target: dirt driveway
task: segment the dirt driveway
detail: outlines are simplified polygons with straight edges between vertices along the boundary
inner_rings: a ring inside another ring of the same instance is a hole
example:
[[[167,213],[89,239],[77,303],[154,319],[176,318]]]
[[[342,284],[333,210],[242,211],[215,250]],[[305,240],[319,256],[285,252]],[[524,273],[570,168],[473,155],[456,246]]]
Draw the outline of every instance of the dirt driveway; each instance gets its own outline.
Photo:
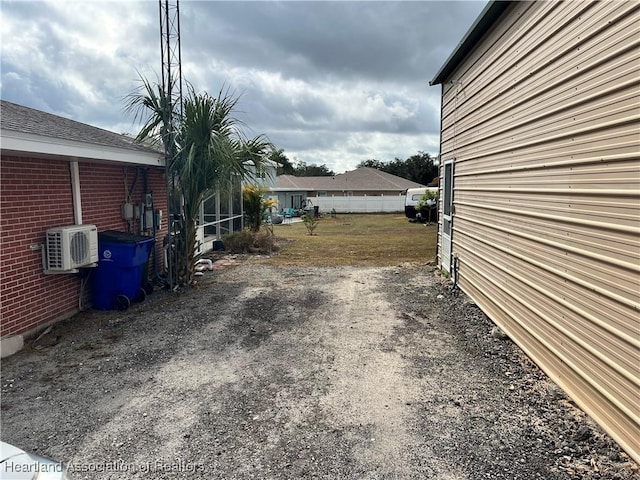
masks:
[[[2,362],[2,439],[69,463],[75,478],[97,479],[164,478],[241,479],[461,479],[506,478],[511,479],[634,478],[636,466],[506,340],[491,334],[491,323],[461,295],[451,295],[427,266],[406,265],[387,268],[275,268],[249,259],[241,264],[208,274],[198,287],[181,294],[160,293],[126,312],[88,312],[57,326],[32,347]]]

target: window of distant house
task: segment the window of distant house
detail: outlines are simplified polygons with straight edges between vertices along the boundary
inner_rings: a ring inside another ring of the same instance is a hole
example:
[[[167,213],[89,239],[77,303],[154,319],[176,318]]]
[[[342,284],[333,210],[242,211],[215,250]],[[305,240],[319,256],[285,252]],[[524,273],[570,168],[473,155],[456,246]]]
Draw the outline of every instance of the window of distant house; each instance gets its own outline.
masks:
[[[327,192],[325,191],[318,191],[317,194],[318,197],[325,197],[327,196]]]
[[[346,193],[345,191],[345,196],[351,197],[352,195],[353,197],[353,192],[351,191],[347,191]]]

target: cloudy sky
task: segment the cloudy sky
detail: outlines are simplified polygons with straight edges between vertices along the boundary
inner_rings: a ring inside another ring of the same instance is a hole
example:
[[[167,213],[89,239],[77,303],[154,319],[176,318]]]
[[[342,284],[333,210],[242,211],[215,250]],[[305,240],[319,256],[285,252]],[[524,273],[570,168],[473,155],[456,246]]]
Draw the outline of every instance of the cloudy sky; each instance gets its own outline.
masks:
[[[408,157],[420,151],[438,154],[439,88],[427,85],[484,7],[487,1],[396,1],[180,1],[183,77],[197,89],[215,94],[225,85],[241,98],[236,116],[246,124],[249,137],[263,133],[292,160],[326,165],[337,173],[354,168],[359,162],[372,158],[384,161]],[[139,74],[154,81],[161,72],[158,1],[4,1],[0,2],[1,42],[1,98],[118,132],[137,133],[137,127],[123,111],[124,97],[140,85]]]

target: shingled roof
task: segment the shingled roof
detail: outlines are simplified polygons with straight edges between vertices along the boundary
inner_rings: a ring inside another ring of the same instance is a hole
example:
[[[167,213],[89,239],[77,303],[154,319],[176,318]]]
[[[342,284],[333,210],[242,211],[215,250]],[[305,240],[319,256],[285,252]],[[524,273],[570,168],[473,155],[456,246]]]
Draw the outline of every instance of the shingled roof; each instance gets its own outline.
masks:
[[[288,175],[277,176],[274,190],[281,191],[395,191],[400,192],[410,188],[424,187],[424,185],[369,167],[360,167],[355,170],[332,176],[321,176],[299,177]]]
[[[137,151],[158,153],[157,151],[147,146],[136,143],[132,138],[106,130],[69,119],[6,101],[0,99],[0,129],[27,134],[32,134],[57,139],[73,141]]]

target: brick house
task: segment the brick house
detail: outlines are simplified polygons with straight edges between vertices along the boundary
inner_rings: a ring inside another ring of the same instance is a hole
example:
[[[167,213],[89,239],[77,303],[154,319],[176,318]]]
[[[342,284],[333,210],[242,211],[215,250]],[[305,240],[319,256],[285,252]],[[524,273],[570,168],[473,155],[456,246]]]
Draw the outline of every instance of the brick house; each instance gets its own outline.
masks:
[[[77,313],[91,296],[89,282],[81,295],[81,274],[73,273],[52,275],[44,273],[42,251],[46,231],[53,227],[83,224],[95,224],[98,231],[113,230],[141,233],[139,224],[122,220],[122,206],[127,201],[138,205],[147,194],[152,194],[155,209],[166,213],[166,185],[163,155],[155,150],[136,144],[128,137],[71,120],[1,100],[0,131],[1,146],[0,185],[0,335],[3,356],[11,353],[12,347],[20,348],[23,335],[31,334],[54,322],[68,318]],[[160,239],[166,234],[166,222],[164,218],[155,238]],[[163,243],[159,240],[156,245],[157,262],[161,264]]]
[[[276,185],[270,188],[271,198],[277,201],[280,208],[290,208],[299,209],[310,203],[315,206],[319,206],[321,210],[329,211],[334,206],[338,211],[349,212],[404,211],[404,194],[407,189],[424,187],[424,185],[370,167],[360,167],[354,170],[331,176],[319,176],[299,177],[291,175],[281,175],[276,177]],[[353,209],[347,207],[358,203],[363,204],[370,203],[369,208]],[[391,209],[382,208],[384,204]]]

